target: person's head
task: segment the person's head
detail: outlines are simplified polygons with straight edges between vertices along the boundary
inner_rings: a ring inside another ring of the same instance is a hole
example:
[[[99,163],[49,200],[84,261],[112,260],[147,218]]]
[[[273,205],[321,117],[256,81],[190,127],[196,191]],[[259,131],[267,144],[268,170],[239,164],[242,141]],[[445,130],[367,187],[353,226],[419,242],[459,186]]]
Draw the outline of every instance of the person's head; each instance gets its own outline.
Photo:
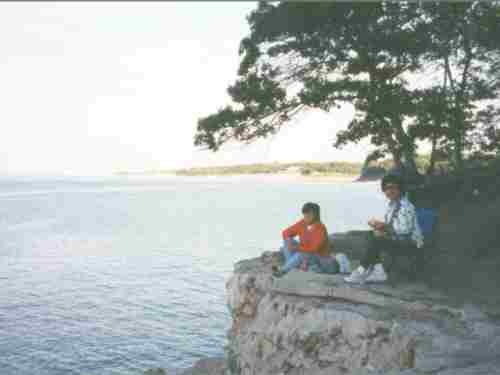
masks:
[[[321,220],[320,217],[320,207],[318,204],[309,202],[305,204],[304,204],[302,208],[302,211],[304,218],[305,223],[308,225],[312,224]]]
[[[389,200],[394,201],[399,200],[404,193],[404,185],[402,179],[400,175],[393,174],[389,174],[384,176],[381,182],[381,188],[384,193]]]

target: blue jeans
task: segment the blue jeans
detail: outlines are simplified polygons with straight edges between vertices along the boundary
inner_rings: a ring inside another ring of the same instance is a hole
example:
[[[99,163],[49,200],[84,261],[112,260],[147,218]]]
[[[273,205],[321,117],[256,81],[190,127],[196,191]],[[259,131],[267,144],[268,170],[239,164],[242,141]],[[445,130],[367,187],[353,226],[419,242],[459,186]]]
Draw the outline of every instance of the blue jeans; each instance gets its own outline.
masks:
[[[289,246],[288,240],[284,240],[283,245],[280,249],[281,254],[284,255],[285,263],[281,269],[285,273],[289,271],[294,268],[298,268],[302,263],[304,259],[306,254],[299,252],[300,251],[290,249]],[[291,244],[294,248],[298,248],[298,243],[296,240],[290,239]]]
[[[288,241],[284,240],[283,246],[279,249],[284,257],[285,263],[281,269],[285,273],[290,271],[291,269],[300,267],[303,261],[307,259],[308,266],[310,271],[332,274],[339,272],[339,267],[337,262],[333,259],[329,257],[321,257],[313,254],[309,254],[294,250],[289,250]],[[292,246],[298,249],[298,241],[291,239]]]

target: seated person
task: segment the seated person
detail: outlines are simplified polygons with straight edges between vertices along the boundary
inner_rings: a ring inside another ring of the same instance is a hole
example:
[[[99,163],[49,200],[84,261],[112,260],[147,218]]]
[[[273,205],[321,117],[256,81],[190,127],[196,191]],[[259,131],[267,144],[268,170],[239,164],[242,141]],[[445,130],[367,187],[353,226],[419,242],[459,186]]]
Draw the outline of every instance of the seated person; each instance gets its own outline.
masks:
[[[380,261],[380,256],[382,252],[405,254],[419,250],[423,245],[423,236],[417,220],[416,209],[406,197],[404,193],[404,186],[400,176],[388,174],[382,179],[381,188],[385,194],[389,201],[388,208],[383,222],[372,218],[367,224],[373,229],[373,231],[368,244],[368,248],[359,268],[354,271],[350,276],[345,278],[346,282],[362,283],[365,282],[382,282],[387,280],[387,276]]]
[[[335,260],[330,255],[330,250],[327,232],[325,225],[321,222],[319,205],[315,203],[307,203],[302,207],[303,219],[283,231],[282,234],[284,243],[280,250],[284,258],[284,264],[273,272],[274,276],[279,277],[293,269],[305,264],[322,271],[327,271]],[[300,238],[298,242],[293,238],[297,236]]]

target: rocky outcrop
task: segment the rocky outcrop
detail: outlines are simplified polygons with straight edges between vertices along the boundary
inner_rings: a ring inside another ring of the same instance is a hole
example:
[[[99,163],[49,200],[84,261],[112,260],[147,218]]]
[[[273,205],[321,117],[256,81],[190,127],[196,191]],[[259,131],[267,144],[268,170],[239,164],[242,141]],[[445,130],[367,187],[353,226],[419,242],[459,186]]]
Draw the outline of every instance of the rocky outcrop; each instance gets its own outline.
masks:
[[[437,374],[441,375],[500,374],[498,359],[500,355],[500,326],[488,318],[488,312],[471,305],[460,305],[440,293],[418,284],[355,286],[345,283],[340,275],[322,275],[309,272],[293,271],[280,279],[274,279],[271,274],[271,265],[279,261],[277,253],[268,253],[258,258],[236,263],[233,276],[226,282],[227,303],[233,319],[226,348],[226,371],[231,374],[253,375],[262,374],[318,374]]]

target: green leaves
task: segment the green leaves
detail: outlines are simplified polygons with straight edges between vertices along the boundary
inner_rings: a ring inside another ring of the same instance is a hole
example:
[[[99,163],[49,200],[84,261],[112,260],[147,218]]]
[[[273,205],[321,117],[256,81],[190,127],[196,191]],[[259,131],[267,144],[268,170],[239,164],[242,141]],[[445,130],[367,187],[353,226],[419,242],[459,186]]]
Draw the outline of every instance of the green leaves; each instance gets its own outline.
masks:
[[[308,108],[331,109],[343,102],[355,104],[356,116],[347,129],[339,132],[335,143],[337,147],[369,137],[372,143],[395,157],[413,158],[416,139],[431,140],[437,148],[453,145],[458,159],[467,145],[467,138],[479,117],[474,115],[476,102],[497,97],[500,86],[500,76],[492,67],[500,63],[500,29],[497,16],[498,3],[392,2],[357,3],[351,2],[261,2],[248,18],[251,34],[241,41],[239,53],[241,57],[237,81],[227,89],[233,104],[199,120],[194,144],[215,150],[231,139],[247,142],[275,133],[296,114]],[[444,80],[430,81],[424,88],[414,82],[425,81],[428,75],[438,71]],[[490,78],[493,71],[497,80]]]

